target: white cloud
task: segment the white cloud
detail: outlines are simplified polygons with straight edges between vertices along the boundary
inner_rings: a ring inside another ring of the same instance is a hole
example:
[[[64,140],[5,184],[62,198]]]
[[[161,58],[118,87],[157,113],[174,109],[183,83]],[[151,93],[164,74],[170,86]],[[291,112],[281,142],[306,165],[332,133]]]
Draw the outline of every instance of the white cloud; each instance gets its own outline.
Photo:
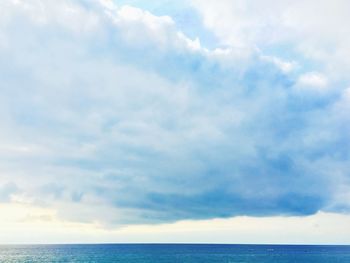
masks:
[[[219,2],[211,0],[193,0],[192,3],[199,11],[203,16],[204,24],[218,36],[223,44],[235,47],[248,47],[252,48],[266,41],[269,43],[273,42],[276,38],[280,38],[280,34],[282,33],[280,24],[281,22],[281,17],[279,12],[283,7],[282,1],[264,1],[240,0],[236,1],[224,0]]]
[[[3,1],[5,6],[3,12],[15,14],[24,16],[21,18],[28,17],[33,22],[43,26],[48,23],[60,25],[77,33],[84,33],[92,31],[95,31],[99,23],[99,17],[94,13],[73,2],[64,0],[57,2],[43,2],[39,0],[31,0],[27,1],[20,0],[16,1]]]
[[[126,5],[120,7],[114,6],[110,3],[108,3],[108,10],[105,11],[113,21],[116,27],[118,27],[125,41],[128,41],[129,46],[137,46],[146,47],[152,43],[162,50],[166,50],[170,48],[174,48],[182,50],[203,51],[199,39],[195,39],[193,40],[189,38],[176,28],[175,23],[171,17],[167,16],[156,16],[147,11],[134,7]]]
[[[297,63],[294,61],[286,61],[281,59],[277,57],[271,56],[261,55],[261,59],[268,62],[272,63],[282,70],[282,72],[286,73],[290,73],[297,68]]]
[[[123,6],[117,11],[116,15],[112,17],[117,25],[121,28],[125,38],[130,41],[131,44],[137,44],[135,45],[156,41],[154,42],[162,46],[169,44],[169,38],[174,37],[174,31],[176,30],[174,21],[170,17],[166,16],[159,17],[155,16],[148,12],[135,7],[127,6]]]
[[[328,81],[326,77],[320,73],[316,72],[307,72],[309,73],[302,74],[298,79],[296,85],[302,88],[318,90],[319,91],[324,91],[328,89],[329,88],[328,83]]]
[[[346,0],[329,1],[325,0],[299,0],[295,1],[287,0],[278,1],[268,0],[259,1],[255,0],[239,0],[235,1],[227,0],[218,1],[210,0],[192,0],[193,5],[202,14],[205,25],[216,34],[223,44],[235,47],[266,48],[280,45],[286,47],[285,53],[298,51],[302,58],[302,63],[305,58],[322,63],[320,66],[325,68],[330,78],[349,80],[347,72],[350,68],[349,58],[350,28],[346,25],[350,23],[348,12],[350,8],[350,2]],[[292,46],[292,50],[287,49]]]

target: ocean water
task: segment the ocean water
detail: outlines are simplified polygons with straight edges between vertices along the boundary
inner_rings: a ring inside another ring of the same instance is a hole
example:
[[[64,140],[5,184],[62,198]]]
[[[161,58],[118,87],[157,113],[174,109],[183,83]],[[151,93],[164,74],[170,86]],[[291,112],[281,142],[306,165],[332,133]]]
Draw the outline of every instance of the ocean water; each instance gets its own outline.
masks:
[[[0,246],[0,262],[107,262],[140,263],[223,263],[314,263],[350,263],[350,246],[315,246],[273,245],[208,245],[186,244],[103,244],[99,245],[6,245]]]

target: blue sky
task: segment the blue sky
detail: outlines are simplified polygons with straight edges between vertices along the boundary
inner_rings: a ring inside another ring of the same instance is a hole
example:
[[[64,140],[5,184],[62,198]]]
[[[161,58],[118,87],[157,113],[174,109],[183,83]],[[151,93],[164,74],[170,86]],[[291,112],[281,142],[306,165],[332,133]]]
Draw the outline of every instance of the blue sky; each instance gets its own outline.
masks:
[[[5,0],[0,5],[0,202],[5,205],[23,205],[54,210],[54,217],[65,222],[91,223],[96,222],[107,228],[129,225],[171,223],[183,220],[207,220],[240,216],[257,217],[307,217],[321,213],[329,213],[347,216],[350,210],[349,142],[349,56],[350,32],[344,21],[348,20],[349,3],[345,1],[270,1],[239,0],[235,1],[141,1],[25,1]]]

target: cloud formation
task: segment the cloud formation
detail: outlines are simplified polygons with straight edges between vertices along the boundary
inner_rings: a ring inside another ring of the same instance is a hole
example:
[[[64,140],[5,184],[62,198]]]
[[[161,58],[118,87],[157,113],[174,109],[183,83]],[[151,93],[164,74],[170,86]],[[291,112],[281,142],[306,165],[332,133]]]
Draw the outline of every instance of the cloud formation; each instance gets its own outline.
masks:
[[[291,60],[280,56],[276,43],[281,37],[272,38],[271,49],[275,52],[266,52],[269,42],[262,48],[252,48],[252,43],[262,44],[257,36],[242,36],[246,27],[228,33],[228,38],[213,49],[203,46],[198,38],[189,38],[169,15],[157,16],[146,10],[127,5],[120,5],[107,1],[70,1],[48,2],[32,1],[5,1],[1,3],[0,50],[1,93],[0,98],[0,186],[1,201],[28,203],[52,207],[61,218],[83,222],[99,221],[112,224],[174,221],[184,219],[197,219],[243,215],[257,216],[280,215],[309,215],[321,211],[348,212],[350,183],[348,174],[349,160],[349,88],[346,77],[340,71],[334,74],[328,69],[312,68],[313,58],[306,59],[302,51]],[[216,18],[207,15],[210,1],[203,1],[198,10],[203,13],[204,23],[216,33]],[[326,93],[310,92],[316,88],[328,89]],[[231,42],[230,37],[242,41],[239,45]],[[246,31],[254,33],[249,25]],[[222,1],[222,8],[229,2]]]

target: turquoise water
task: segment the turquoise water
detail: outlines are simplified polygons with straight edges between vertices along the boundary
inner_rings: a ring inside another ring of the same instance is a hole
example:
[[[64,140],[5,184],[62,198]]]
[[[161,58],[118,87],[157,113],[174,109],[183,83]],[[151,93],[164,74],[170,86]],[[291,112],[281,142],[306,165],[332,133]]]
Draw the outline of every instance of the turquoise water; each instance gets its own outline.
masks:
[[[332,263],[350,263],[350,246],[314,246],[270,245],[192,245],[188,244],[184,245],[172,244],[105,244],[101,245],[22,245],[0,246],[0,262],[103,262],[158,263],[216,263],[220,262],[231,263]]]

